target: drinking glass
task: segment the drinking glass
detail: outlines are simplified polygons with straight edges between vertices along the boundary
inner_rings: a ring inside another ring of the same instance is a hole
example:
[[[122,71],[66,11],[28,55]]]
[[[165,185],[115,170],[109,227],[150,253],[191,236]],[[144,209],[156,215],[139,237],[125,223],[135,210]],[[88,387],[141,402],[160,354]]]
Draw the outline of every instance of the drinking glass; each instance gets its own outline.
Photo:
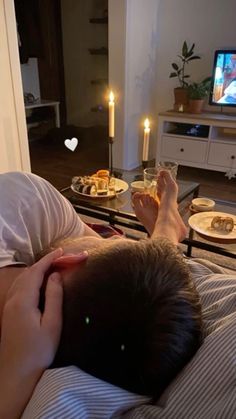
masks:
[[[178,168],[178,164],[177,162],[167,161],[161,161],[157,163],[157,173],[159,173],[161,169],[162,170],[166,170],[170,171],[171,174],[174,180],[176,180]]]
[[[157,199],[157,182],[158,168],[154,167],[150,168],[148,168],[144,169],[144,191],[150,195],[155,199]]]

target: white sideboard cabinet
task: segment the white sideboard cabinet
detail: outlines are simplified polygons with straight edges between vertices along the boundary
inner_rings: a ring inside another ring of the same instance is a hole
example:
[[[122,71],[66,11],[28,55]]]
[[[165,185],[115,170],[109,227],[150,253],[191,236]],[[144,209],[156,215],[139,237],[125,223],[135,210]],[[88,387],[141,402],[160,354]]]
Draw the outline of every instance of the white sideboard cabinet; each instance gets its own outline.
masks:
[[[176,161],[181,165],[225,172],[229,178],[236,176],[236,117],[228,115],[212,113],[192,114],[169,111],[158,114],[158,137],[156,161],[167,160]]]

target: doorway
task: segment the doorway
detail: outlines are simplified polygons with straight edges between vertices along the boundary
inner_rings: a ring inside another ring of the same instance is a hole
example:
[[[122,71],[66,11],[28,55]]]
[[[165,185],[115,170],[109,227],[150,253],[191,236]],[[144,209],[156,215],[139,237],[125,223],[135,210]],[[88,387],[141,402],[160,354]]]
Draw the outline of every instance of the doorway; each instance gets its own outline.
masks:
[[[107,111],[108,69],[108,0],[49,0],[15,0],[15,4],[22,78],[32,172],[48,180],[59,189],[69,185],[73,176],[94,173],[99,169],[108,167],[108,118]],[[72,151],[65,146],[65,140],[78,139],[78,146]]]

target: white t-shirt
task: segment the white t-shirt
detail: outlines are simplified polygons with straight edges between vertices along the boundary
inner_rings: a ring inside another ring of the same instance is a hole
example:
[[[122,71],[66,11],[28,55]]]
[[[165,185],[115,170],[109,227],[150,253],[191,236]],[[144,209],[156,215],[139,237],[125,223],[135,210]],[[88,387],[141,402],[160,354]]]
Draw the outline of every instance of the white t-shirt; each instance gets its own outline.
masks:
[[[33,256],[50,246],[55,240],[63,239],[69,237],[78,237],[84,235],[84,224],[78,216],[71,205],[50,183],[36,175],[30,173],[14,172],[0,174],[0,267],[22,263],[28,265],[34,264],[35,258]]]

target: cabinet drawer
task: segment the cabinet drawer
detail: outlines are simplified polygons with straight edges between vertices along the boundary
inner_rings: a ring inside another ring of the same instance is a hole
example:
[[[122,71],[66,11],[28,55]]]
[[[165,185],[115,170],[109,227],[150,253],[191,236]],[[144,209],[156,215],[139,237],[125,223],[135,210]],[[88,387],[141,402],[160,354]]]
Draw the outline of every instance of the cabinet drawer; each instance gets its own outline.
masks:
[[[162,138],[161,155],[167,158],[192,162],[204,163],[206,159],[207,146],[207,142],[202,141],[198,140],[186,139],[171,137],[163,135]]]
[[[210,145],[210,149],[208,159],[208,163],[214,165],[233,168],[236,167],[236,144],[229,144],[215,143]]]

